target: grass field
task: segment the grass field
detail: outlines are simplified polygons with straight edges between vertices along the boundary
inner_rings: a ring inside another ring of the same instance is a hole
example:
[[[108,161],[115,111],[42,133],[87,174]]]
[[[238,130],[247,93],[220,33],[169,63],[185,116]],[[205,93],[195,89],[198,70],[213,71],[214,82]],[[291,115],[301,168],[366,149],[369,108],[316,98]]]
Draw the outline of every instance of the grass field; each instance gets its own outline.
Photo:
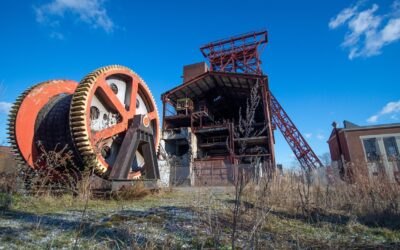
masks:
[[[211,248],[230,249],[231,223],[233,188],[180,188],[147,195],[140,199],[129,200],[113,199],[93,199],[85,200],[66,195],[56,197],[47,195],[35,196],[12,195],[9,199],[9,207],[0,211],[0,249],[43,249],[58,248],[69,249],[74,247],[89,249],[127,248],[154,249],[194,249]],[[317,217],[305,217],[300,213],[271,205],[258,233],[256,249],[341,249],[345,248],[362,249],[379,248],[377,249],[400,248],[400,232],[396,224],[383,226],[366,223],[361,218],[341,213],[322,213]],[[238,230],[236,245],[240,248],[251,248],[249,237],[252,227],[252,211],[258,208],[244,201],[244,210]]]

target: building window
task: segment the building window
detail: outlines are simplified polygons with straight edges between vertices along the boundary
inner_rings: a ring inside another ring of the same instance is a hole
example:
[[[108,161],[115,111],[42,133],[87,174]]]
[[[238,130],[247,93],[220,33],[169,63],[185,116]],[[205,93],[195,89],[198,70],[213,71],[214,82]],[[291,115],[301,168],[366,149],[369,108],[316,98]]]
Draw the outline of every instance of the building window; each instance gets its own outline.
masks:
[[[385,148],[387,157],[389,161],[392,161],[399,160],[399,152],[395,137],[385,137],[387,138],[383,138]]]
[[[378,151],[377,143],[376,138],[370,138],[368,139],[364,139],[363,142],[365,150],[367,160],[370,162],[378,161],[380,159]]]
[[[386,153],[388,161],[391,163],[393,170],[394,179],[400,184],[400,160],[399,149],[399,145],[397,145],[395,137],[387,137],[383,139]]]

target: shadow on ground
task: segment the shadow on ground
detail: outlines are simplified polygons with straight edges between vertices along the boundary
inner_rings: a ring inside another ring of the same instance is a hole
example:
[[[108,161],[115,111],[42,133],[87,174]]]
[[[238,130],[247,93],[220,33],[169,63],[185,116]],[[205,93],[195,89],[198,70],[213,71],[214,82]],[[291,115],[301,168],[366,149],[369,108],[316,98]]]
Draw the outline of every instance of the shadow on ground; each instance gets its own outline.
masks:
[[[122,242],[126,246],[131,246],[144,245],[150,241],[154,243],[158,241],[162,244],[168,234],[173,233],[180,240],[191,242],[193,237],[196,237],[194,227],[198,220],[197,214],[191,209],[172,206],[161,206],[144,211],[136,210],[123,210],[103,216],[99,216],[90,212],[82,220],[82,213],[78,211],[70,211],[60,214],[56,213],[52,214],[38,215],[32,213],[10,210],[0,212],[0,221],[5,220],[12,221],[12,226],[0,226],[0,237],[17,237],[20,235],[25,235],[39,228],[48,231],[53,231],[57,230],[61,233],[79,234],[79,239],[93,240],[100,242]],[[155,239],[150,239],[151,235],[145,232],[150,227],[159,229]]]

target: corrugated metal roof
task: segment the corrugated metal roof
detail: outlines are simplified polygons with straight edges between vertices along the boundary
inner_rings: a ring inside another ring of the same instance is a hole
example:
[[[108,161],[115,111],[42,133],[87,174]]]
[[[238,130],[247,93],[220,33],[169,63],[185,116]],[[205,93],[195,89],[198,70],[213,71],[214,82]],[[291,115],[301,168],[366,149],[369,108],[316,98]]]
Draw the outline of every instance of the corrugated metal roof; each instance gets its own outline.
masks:
[[[255,75],[238,73],[218,72],[207,72],[163,94],[163,96],[168,97],[170,101],[174,102],[181,98],[189,98],[193,100],[204,97],[209,91],[215,88],[223,89],[224,94],[234,97],[238,97],[243,94],[248,92],[251,87],[254,86],[258,79],[262,78],[267,79],[265,75],[261,76]]]

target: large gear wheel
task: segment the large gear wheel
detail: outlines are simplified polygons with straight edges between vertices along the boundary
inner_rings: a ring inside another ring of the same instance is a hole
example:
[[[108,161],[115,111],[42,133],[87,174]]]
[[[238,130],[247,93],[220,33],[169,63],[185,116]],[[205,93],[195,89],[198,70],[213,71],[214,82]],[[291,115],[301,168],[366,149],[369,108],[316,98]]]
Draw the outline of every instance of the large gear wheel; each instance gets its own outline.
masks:
[[[144,126],[152,128],[150,133],[154,140],[154,148],[158,149],[160,137],[160,123],[156,104],[151,92],[144,81],[134,71],[122,66],[114,65],[97,69],[85,77],[79,85],[76,81],[64,80],[52,80],[38,84],[28,89],[17,100],[10,110],[8,131],[10,143],[19,163],[28,165],[33,169],[45,169],[49,167],[47,161],[43,160],[49,151],[54,154],[64,149],[68,149],[68,159],[72,158],[72,162],[68,163],[61,171],[67,172],[73,168],[80,172],[86,169],[94,169],[96,173],[106,179],[115,162],[126,134],[137,115],[141,115]],[[138,178],[145,169],[144,157],[141,146],[136,152],[131,152],[135,157],[127,178]]]
[[[33,169],[37,167],[36,162],[40,155],[40,151],[36,142],[40,139],[39,135],[39,130],[56,131],[50,127],[44,128],[44,125],[49,117],[53,117],[49,113],[56,107],[60,100],[65,98],[74,93],[78,83],[70,80],[53,80],[40,83],[28,89],[19,96],[13,105],[9,114],[8,122],[8,137],[10,144],[19,164],[26,164]],[[58,127],[56,123],[51,125],[57,128],[63,137],[68,136],[67,127],[69,126]],[[56,145],[50,145],[49,140],[46,146],[53,147]],[[56,139],[65,140],[67,139],[53,138]]]
[[[121,145],[124,136],[130,125],[130,123],[135,115],[143,114],[147,116],[154,135],[157,150],[160,138],[159,123],[159,118],[156,103],[149,89],[144,81],[138,75],[128,68],[117,65],[112,65],[98,69],[87,75],[81,82],[77,88],[71,102],[70,115],[69,121],[73,139],[77,149],[86,165],[94,168],[98,174],[103,175],[108,173],[111,169],[115,161]],[[144,165],[142,152],[137,151],[136,153],[136,161],[132,167],[133,171],[138,170]]]

